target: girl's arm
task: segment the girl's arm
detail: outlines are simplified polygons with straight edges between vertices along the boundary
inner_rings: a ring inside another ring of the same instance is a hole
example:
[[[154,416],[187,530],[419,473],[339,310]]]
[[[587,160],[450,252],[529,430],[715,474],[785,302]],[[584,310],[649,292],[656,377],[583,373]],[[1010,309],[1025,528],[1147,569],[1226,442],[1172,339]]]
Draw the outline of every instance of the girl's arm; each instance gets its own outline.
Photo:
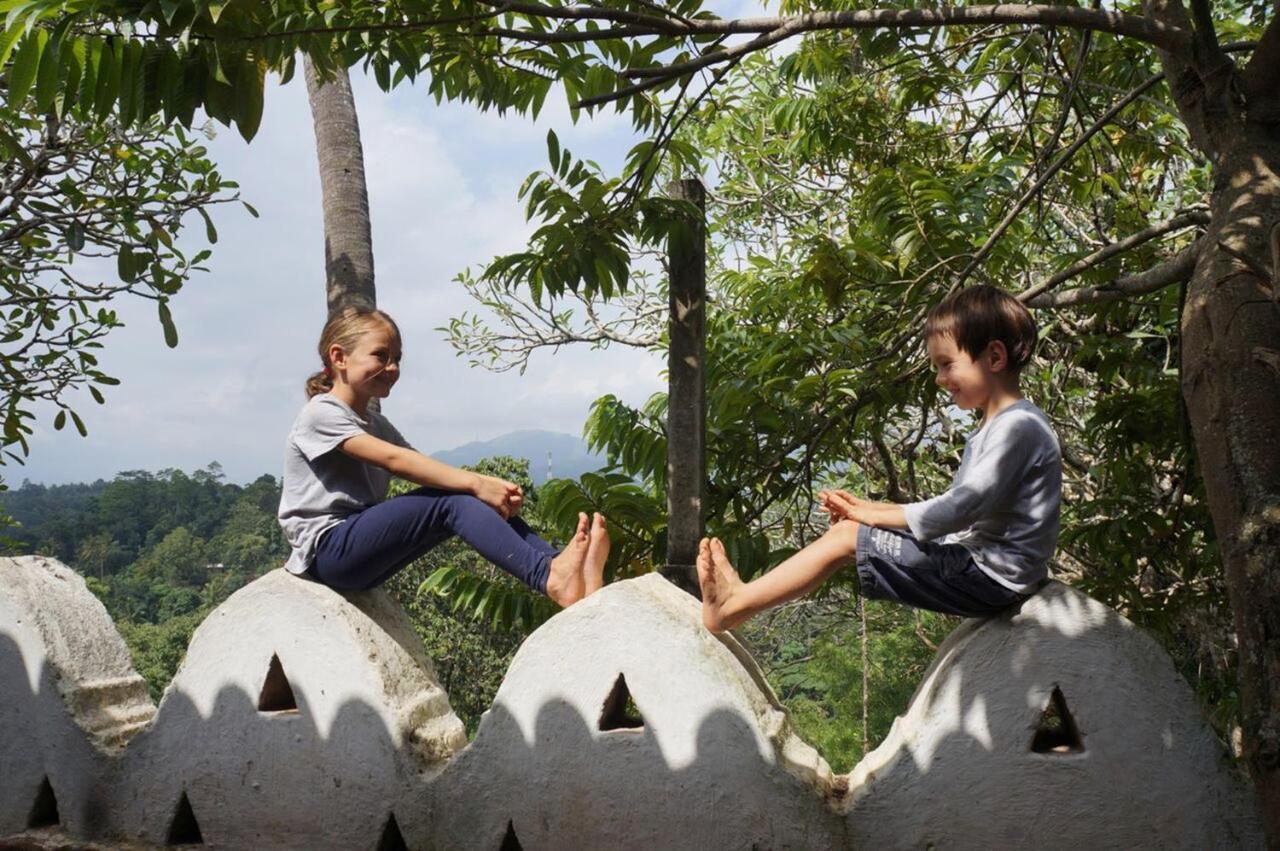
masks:
[[[398,446],[368,434],[362,434],[348,438],[339,445],[340,450],[356,459],[382,468],[396,476],[420,485],[474,495],[507,518],[519,508],[522,499],[520,486],[499,479],[460,469],[424,455],[414,450]]]

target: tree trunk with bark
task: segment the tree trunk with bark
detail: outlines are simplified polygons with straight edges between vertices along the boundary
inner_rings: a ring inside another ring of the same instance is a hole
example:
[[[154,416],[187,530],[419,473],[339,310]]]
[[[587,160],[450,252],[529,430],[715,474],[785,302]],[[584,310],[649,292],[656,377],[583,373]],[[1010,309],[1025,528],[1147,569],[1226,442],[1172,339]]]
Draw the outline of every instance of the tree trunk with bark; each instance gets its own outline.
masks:
[[[1193,56],[1161,55],[1174,99],[1194,141],[1212,162],[1214,178],[1210,222],[1189,284],[1182,319],[1181,384],[1223,563],[1237,634],[1244,757],[1257,791],[1270,847],[1280,849],[1280,441],[1276,432],[1280,424],[1280,21],[1273,20],[1242,70],[1218,46],[1205,0],[1193,0],[1190,16],[1178,0],[1148,0],[1146,13],[1161,22],[1196,32]]]
[[[1246,126],[1234,144],[1220,152],[1215,170],[1218,188],[1212,198],[1213,219],[1189,289],[1182,319],[1182,387],[1223,562],[1237,631],[1244,756],[1257,788],[1272,847],[1280,846],[1280,443],[1275,429],[1280,422],[1280,296],[1271,239],[1280,239],[1280,127]]]
[[[345,68],[337,69],[329,79],[322,79],[309,58],[304,63],[304,72],[313,119],[321,182],[325,241],[326,295],[329,315],[348,305],[375,306],[376,301],[370,215],[359,127],[349,76]]]

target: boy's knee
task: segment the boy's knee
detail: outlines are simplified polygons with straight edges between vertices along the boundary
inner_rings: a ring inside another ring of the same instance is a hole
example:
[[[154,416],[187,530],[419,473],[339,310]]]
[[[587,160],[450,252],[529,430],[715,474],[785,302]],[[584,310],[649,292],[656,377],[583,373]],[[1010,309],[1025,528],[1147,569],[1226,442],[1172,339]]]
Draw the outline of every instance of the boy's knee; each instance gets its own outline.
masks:
[[[831,526],[827,534],[847,548],[851,555],[856,553],[858,535],[860,526],[859,522],[849,519],[842,519]]]

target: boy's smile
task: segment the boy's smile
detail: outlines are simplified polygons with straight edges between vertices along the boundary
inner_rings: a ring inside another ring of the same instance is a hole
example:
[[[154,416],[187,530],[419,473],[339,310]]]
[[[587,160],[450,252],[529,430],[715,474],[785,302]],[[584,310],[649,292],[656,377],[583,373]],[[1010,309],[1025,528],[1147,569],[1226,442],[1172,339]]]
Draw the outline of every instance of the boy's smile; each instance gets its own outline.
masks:
[[[990,349],[975,359],[958,347],[951,335],[931,335],[926,342],[930,360],[936,371],[936,383],[951,394],[954,403],[963,410],[981,409],[985,412],[991,399],[997,372],[993,367]]]

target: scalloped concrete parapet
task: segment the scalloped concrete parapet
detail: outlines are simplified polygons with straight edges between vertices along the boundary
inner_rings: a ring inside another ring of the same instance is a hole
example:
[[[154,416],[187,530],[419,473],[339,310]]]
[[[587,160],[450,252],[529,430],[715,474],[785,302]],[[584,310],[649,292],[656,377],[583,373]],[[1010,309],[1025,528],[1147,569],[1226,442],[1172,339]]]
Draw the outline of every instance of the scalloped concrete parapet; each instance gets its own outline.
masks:
[[[698,603],[657,574],[610,585],[552,618],[522,644],[474,741],[434,783],[427,847],[497,851],[509,830],[524,849],[615,848],[677,849],[828,848],[844,846],[844,821],[833,805],[841,788],[820,756],[793,734],[787,716],[751,658],[731,636],[717,638],[702,628]],[[610,703],[621,676],[639,714],[627,720]]]
[[[141,839],[164,844],[182,795],[186,795],[205,840],[228,847],[353,848],[371,846],[393,808],[420,795],[423,785],[465,741],[465,734],[403,609],[381,591],[340,594],[277,569],[240,590],[209,615],[194,634],[184,662],[164,696],[154,725],[126,753],[127,794],[114,802],[118,821]],[[273,666],[284,675],[295,709],[260,703]]]
[[[65,831],[80,839],[130,838],[160,845],[192,836],[222,848],[386,848],[495,849],[640,848],[1256,848],[1263,844],[1253,797],[1206,726],[1190,690],[1158,646],[1115,612],[1056,582],[1016,611],[996,619],[966,622],[945,642],[903,718],[850,776],[834,776],[819,755],[797,738],[754,662],[734,638],[705,632],[697,603],[656,575],[617,583],[552,618],[523,644],[470,746],[403,611],[382,591],[342,594],[277,571],[236,593],[205,620],[150,725],[136,733],[151,711],[105,612],[72,571],[46,559],[0,561],[0,837],[22,831],[47,776]],[[1051,704],[1059,718],[1052,729],[1043,716]],[[134,685],[94,689],[105,679]]]
[[[102,604],[86,587],[82,577],[55,560],[30,556],[0,559],[0,837],[24,830],[41,785],[47,780],[58,793],[59,817],[68,829],[83,836],[102,830],[107,819],[98,780],[110,774],[115,754],[152,719],[155,709],[149,698],[145,681],[134,671],[127,648]]]
[[[1209,729],[1191,691],[1159,644],[1116,612],[1071,587],[1053,582],[1021,606],[999,618],[966,621],[944,642],[904,716],[898,718],[885,741],[857,765],[850,779],[849,825],[852,847],[1097,849],[1102,848],[1254,849],[1264,846],[1254,795]],[[1066,709],[1072,728],[1034,746],[1044,710],[1053,702]]]

